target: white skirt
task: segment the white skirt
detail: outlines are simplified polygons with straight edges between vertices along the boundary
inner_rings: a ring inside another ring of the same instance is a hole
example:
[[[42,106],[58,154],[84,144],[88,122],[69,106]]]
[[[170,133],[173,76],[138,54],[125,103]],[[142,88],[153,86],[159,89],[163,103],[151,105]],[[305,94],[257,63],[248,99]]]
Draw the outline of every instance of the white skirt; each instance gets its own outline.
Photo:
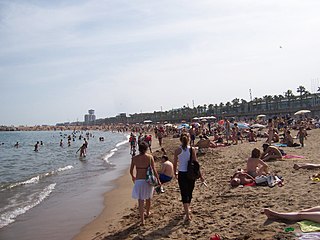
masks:
[[[154,187],[147,183],[145,179],[137,179],[139,180],[135,180],[134,186],[132,192],[132,197],[133,199],[137,199],[142,200],[151,199],[153,195]]]

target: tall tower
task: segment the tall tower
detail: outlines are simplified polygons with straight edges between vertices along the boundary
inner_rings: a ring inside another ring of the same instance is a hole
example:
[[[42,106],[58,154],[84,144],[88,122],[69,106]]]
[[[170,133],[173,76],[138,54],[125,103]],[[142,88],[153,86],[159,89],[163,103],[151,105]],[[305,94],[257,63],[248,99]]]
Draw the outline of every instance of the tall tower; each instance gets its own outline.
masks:
[[[91,110],[88,110],[88,114],[85,114],[84,116],[84,120],[86,124],[92,123],[96,120],[96,116],[94,114],[95,111],[93,109],[89,109]]]

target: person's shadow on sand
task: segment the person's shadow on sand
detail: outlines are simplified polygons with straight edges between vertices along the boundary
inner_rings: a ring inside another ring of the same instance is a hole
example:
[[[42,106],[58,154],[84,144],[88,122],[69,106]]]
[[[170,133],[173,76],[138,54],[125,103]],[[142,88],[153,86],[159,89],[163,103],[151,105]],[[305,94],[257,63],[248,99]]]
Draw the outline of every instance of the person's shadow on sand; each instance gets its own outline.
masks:
[[[162,228],[156,229],[146,234],[145,234],[149,229],[150,231],[152,226],[150,226],[146,225],[141,227],[139,223],[136,223],[132,225],[127,228],[104,237],[103,240],[112,240],[125,239],[129,236],[133,234],[137,235],[132,239],[138,240],[139,239],[143,239],[152,237],[152,239],[161,239],[170,235],[172,232],[177,230],[177,225],[179,229],[180,228],[185,227],[185,223],[184,225],[182,218],[183,219],[182,215],[177,215],[176,217],[171,219],[168,223],[167,225]]]

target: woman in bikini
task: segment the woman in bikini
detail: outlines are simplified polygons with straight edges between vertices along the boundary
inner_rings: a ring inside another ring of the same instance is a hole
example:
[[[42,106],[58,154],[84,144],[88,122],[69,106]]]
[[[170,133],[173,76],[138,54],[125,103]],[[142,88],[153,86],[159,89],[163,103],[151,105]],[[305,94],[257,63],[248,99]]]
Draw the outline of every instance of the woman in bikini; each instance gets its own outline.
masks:
[[[148,149],[148,144],[143,141],[139,144],[139,155],[132,157],[130,169],[130,174],[134,183],[132,194],[132,198],[137,199],[138,203],[139,213],[141,221],[141,225],[145,225],[145,217],[148,217],[150,215],[151,199],[155,188],[148,183],[146,181],[147,167],[151,166],[156,177],[159,183],[160,183],[159,177],[154,165],[154,159],[152,155],[146,153]],[[136,174],[132,173],[135,167]],[[146,206],[143,205],[146,200]],[[144,211],[144,207],[146,208],[146,212]]]

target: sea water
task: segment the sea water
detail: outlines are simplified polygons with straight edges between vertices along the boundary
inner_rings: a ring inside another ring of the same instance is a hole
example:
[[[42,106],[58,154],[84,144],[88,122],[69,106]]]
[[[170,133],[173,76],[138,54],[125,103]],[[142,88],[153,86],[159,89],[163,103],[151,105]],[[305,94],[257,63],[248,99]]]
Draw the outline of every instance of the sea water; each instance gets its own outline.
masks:
[[[0,132],[0,240],[13,239],[70,239],[79,231],[80,227],[91,221],[102,209],[103,198],[102,193],[112,189],[111,181],[120,176],[130,163],[130,156],[128,152],[128,138],[127,134],[98,131],[84,132],[76,132],[72,138],[73,131],[43,131],[23,132],[18,131],[14,132]],[[85,158],[79,158],[78,150],[84,142],[84,137],[88,138],[88,146]],[[34,152],[34,146],[38,140],[44,144],[39,146],[38,152]],[[69,147],[67,137],[72,136]],[[20,143],[19,147],[15,147],[16,142]],[[59,145],[62,138],[63,146]],[[104,141],[99,140],[103,137]]]

